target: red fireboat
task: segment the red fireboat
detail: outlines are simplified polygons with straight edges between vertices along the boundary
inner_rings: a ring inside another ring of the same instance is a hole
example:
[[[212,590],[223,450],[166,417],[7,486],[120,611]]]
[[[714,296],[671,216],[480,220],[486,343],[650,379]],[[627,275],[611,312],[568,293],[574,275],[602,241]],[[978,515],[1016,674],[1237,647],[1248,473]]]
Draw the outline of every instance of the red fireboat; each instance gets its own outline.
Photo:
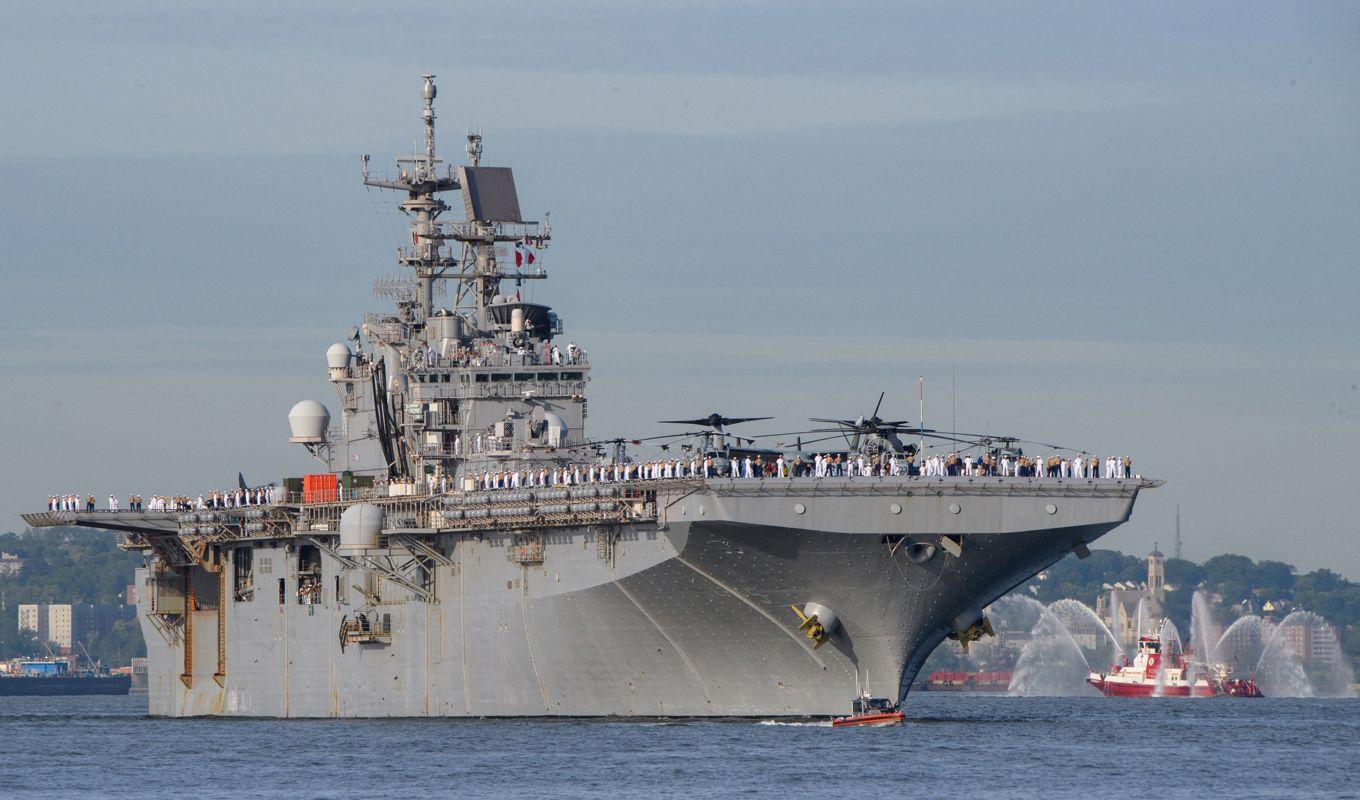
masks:
[[[905,718],[905,714],[897,704],[885,698],[871,698],[866,690],[854,699],[852,706],[852,712],[849,716],[835,718],[832,722],[832,727],[847,727],[862,726],[877,727],[901,725]]]
[[[1170,697],[1213,696],[1262,697],[1262,693],[1252,678],[1233,678],[1229,665],[1192,662],[1189,654],[1174,640],[1164,645],[1158,636],[1140,636],[1137,655],[1131,663],[1126,656],[1121,664],[1112,665],[1108,673],[1090,673],[1087,681],[1107,696],[1130,697],[1166,696]]]

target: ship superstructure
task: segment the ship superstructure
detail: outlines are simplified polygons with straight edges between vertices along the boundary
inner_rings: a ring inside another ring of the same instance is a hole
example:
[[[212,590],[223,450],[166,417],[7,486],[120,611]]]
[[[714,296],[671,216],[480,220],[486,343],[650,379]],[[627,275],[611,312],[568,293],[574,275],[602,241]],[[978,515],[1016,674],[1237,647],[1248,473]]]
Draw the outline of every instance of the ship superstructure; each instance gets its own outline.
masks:
[[[380,280],[374,289],[395,303],[391,313],[371,314],[325,354],[339,402],[335,420],[322,404],[304,400],[289,414],[293,437],[326,466],[315,475],[286,479],[270,491],[177,500],[157,511],[53,511],[24,516],[34,526],[72,524],[116,530],[148,560],[138,575],[139,617],[148,642],[151,713],[290,716],[819,715],[840,713],[859,692],[901,700],[925,657],[948,635],[967,643],[991,630],[980,609],[1044,568],[1127,520],[1138,492],[1159,482],[1087,468],[1086,454],[1074,454],[1072,470],[1022,469],[1016,440],[987,437],[963,444],[986,459],[924,470],[926,429],[880,419],[826,420],[843,451],[804,470],[809,453],[732,437],[725,427],[749,421],[716,415],[687,421],[687,443],[646,462],[633,449],[644,439],[591,440],[586,433],[589,359],[550,306],[524,300],[525,282],[543,280],[549,225],[523,219],[511,170],[482,165],[482,138],[468,136],[468,163],[452,168],[436,152],[433,75],[424,77],[424,152],[398,159],[395,174],[363,173],[366,185],[395,191],[410,222],[410,240],[396,254],[409,277]],[[462,215],[441,198],[459,192]]]

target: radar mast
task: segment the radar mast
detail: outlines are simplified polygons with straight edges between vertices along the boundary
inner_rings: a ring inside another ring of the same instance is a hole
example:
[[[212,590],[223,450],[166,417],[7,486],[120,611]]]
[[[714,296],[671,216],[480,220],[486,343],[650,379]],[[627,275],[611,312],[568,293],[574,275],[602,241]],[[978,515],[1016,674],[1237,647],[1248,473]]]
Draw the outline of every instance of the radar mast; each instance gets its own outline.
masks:
[[[368,168],[369,156],[363,156],[363,181],[365,185],[407,192],[407,199],[398,205],[410,218],[411,245],[398,248],[397,260],[400,265],[411,269],[414,277],[414,300],[411,323],[421,324],[432,314],[435,282],[446,277],[457,264],[448,249],[440,246],[437,218],[450,207],[437,197],[438,193],[459,189],[461,185],[447,166],[441,176],[439,166],[444,162],[436,155],[435,116],[433,106],[437,91],[433,74],[424,75],[422,120],[424,128],[425,153],[396,157],[397,175],[380,178],[371,177]]]

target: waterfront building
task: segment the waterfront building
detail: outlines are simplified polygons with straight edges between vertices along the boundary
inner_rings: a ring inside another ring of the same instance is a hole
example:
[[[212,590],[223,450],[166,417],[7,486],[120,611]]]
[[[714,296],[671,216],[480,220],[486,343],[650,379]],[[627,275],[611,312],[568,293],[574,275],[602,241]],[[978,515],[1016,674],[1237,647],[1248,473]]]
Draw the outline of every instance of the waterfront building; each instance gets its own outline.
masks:
[[[32,631],[40,643],[53,645],[62,656],[71,654],[77,643],[87,641],[92,635],[108,633],[119,619],[135,619],[135,607],[126,605],[48,604],[21,604],[18,611],[18,629]]]

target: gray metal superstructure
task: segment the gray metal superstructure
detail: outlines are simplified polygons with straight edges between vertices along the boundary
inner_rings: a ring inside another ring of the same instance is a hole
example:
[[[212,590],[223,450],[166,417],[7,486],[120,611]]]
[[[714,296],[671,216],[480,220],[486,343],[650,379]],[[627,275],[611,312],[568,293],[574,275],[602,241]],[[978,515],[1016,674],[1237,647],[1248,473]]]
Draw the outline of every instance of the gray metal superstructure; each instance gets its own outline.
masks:
[[[176,509],[111,513],[61,511],[24,515],[32,526],[73,524],[117,530],[148,558],[138,577],[139,616],[148,644],[150,711],[157,715],[374,716],[651,715],[822,715],[842,712],[861,686],[878,695],[903,697],[924,658],[948,635],[967,642],[988,630],[982,609],[1013,587],[1127,520],[1144,479],[887,474],[829,477],[733,478],[722,455],[732,453],[719,423],[673,472],[645,480],[614,468],[629,463],[626,440],[596,442],[586,438],[588,356],[572,342],[563,347],[563,321],[547,306],[522,299],[522,281],[543,279],[549,227],[522,218],[511,170],[481,165],[481,137],[468,136],[469,163],[453,170],[436,155],[433,76],[424,85],[425,152],[398,160],[395,174],[378,177],[364,164],[364,183],[405,194],[399,207],[411,217],[411,241],[396,253],[411,280],[381,280],[374,290],[395,300],[394,313],[373,315],[327,353],[327,368],[340,400],[338,420],[317,403],[300,403],[290,416],[294,437],[328,468],[317,484],[287,481],[258,504],[179,502]],[[855,447],[902,445],[893,436],[855,435]],[[450,221],[442,193],[462,192],[461,220]]]

